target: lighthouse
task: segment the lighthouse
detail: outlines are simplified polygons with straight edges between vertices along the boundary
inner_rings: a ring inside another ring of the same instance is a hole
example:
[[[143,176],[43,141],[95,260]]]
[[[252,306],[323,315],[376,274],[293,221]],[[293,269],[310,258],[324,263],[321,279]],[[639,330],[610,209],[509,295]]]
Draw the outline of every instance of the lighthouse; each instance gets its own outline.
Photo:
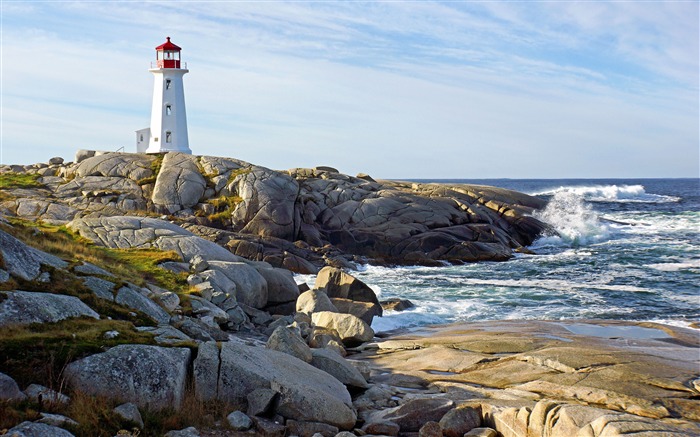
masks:
[[[161,153],[173,151],[191,154],[189,147],[183,81],[183,75],[189,72],[185,63],[181,61],[181,48],[170,41],[170,37],[167,37],[167,41],[156,48],[156,59],[149,70],[154,76],[154,86],[152,103],[150,127],[137,131],[137,153]]]

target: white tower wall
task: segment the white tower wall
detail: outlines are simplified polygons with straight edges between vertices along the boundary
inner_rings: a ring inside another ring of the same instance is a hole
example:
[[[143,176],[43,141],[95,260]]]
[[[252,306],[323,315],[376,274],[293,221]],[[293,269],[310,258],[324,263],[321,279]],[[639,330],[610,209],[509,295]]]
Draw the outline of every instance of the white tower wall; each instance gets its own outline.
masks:
[[[154,87],[151,116],[149,145],[145,153],[159,153],[173,151],[191,154],[189,146],[184,94],[183,77],[189,70],[177,68],[156,68],[148,70],[154,74]]]

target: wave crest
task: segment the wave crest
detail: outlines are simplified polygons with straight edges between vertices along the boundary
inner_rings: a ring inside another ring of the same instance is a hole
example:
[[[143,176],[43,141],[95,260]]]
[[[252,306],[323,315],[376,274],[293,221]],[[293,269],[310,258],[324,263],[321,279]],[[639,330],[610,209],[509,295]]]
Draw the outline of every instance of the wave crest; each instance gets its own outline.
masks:
[[[672,203],[682,200],[678,197],[649,193],[647,193],[643,185],[593,185],[589,186],[567,186],[535,193],[532,195],[553,196],[559,193],[571,193],[583,197],[586,201],[597,202],[639,203]]]
[[[609,234],[609,228],[599,220],[598,216],[579,194],[568,191],[559,191],[554,194],[544,210],[534,212],[534,217],[552,226],[558,234],[545,236],[534,242],[533,247],[556,246],[564,245],[577,246],[594,243],[607,238]]]

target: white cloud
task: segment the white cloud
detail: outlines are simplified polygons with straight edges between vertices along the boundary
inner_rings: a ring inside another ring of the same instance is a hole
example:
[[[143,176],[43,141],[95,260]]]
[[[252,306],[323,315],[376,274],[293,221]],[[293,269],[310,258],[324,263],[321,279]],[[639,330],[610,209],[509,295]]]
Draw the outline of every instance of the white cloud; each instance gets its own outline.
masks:
[[[379,177],[505,177],[698,175],[697,22],[687,18],[698,5],[666,3],[469,3],[397,2],[357,3],[179,2],[157,3],[107,2],[96,8],[94,3],[73,2],[4,9],[3,64],[3,161],[31,163],[57,155],[71,157],[76,148],[133,146],[133,131],[148,124],[152,78],[146,70],[156,47],[169,34],[182,49],[191,73],[184,77],[191,143],[195,153],[232,156],[276,168],[327,164],[348,172],[366,171]]]

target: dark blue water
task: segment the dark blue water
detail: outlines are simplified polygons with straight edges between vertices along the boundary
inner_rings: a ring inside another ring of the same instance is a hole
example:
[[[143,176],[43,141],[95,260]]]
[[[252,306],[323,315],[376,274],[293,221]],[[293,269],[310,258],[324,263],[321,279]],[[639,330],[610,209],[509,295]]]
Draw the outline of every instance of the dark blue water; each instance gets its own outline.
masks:
[[[510,261],[498,263],[491,262],[438,268],[418,267],[392,268],[369,266],[356,274],[381,294],[381,298],[395,297],[408,298],[418,305],[410,312],[388,314],[372,325],[378,330],[443,322],[512,319],[591,319],[653,321],[682,326],[700,322],[700,179],[523,180],[493,180],[456,180],[431,182],[470,183],[497,186],[536,195],[550,201],[549,206],[537,216],[555,226],[559,236],[544,236],[531,246],[536,255],[517,255]]]

